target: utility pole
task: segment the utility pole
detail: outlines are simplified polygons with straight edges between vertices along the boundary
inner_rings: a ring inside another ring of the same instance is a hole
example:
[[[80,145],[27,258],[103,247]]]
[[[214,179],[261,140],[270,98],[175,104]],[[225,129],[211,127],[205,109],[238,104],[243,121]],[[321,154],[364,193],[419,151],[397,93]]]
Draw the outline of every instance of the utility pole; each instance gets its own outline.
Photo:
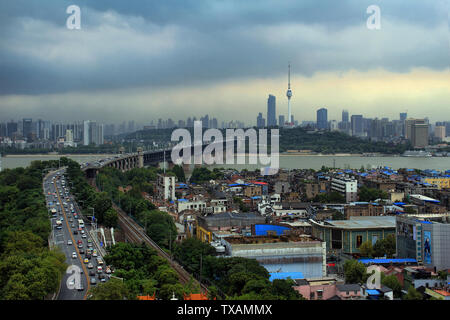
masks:
[[[199,282],[201,286],[202,281],[201,283],[202,271],[202,253],[200,256],[200,269]]]

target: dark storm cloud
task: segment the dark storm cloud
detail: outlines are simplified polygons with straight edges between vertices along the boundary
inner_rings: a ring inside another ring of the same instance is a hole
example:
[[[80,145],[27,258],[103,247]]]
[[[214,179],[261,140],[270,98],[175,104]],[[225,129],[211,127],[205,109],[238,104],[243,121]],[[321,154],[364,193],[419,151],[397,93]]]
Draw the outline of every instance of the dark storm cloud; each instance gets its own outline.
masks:
[[[260,1],[212,0],[189,0],[129,1],[119,0],[41,1],[7,0],[0,4],[0,36],[0,94],[38,94],[123,88],[197,85],[242,78],[260,77],[269,78],[285,73],[287,61],[292,61],[298,74],[311,75],[318,71],[343,71],[351,69],[366,70],[379,67],[394,71],[405,72],[414,67],[426,67],[439,70],[448,67],[448,40],[440,27],[447,14],[444,1],[384,1],[376,0],[332,1],[264,0]],[[382,10],[382,30],[373,32],[365,29],[366,9],[371,4],[378,4]],[[80,5],[82,12],[82,31],[70,31],[65,28],[66,8],[72,4]]]

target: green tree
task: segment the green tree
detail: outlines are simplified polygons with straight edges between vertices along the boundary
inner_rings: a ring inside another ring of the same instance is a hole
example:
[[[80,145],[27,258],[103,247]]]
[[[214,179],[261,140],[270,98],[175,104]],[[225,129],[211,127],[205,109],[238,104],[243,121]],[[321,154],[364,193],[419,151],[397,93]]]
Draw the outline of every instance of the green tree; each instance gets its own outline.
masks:
[[[191,237],[183,240],[181,244],[177,245],[174,251],[175,258],[189,271],[198,274],[200,271],[200,258],[204,258],[209,255],[215,255],[216,251],[212,246],[207,243],[205,243],[196,238]]]
[[[113,278],[108,281],[104,283],[101,283],[94,287],[92,287],[88,295],[90,300],[123,300],[127,298],[129,294],[129,291],[127,287],[120,279],[115,279]]]
[[[363,263],[360,262],[356,260],[347,260],[344,265],[344,270],[345,282],[350,284],[353,283],[364,283],[366,280],[368,276],[366,272],[366,268]]]
[[[382,272],[381,279],[382,284],[388,287],[393,290],[394,296],[396,298],[400,298],[402,294],[401,292],[402,288],[401,284],[400,283],[395,275],[393,275],[385,276]]]
[[[415,289],[414,286],[411,285],[408,290],[406,295],[405,295],[403,299],[406,300],[422,300],[423,298],[422,294]]]
[[[373,251],[372,243],[369,241],[365,241],[360,245],[359,250],[362,257],[372,258],[374,249]]]
[[[396,240],[395,235],[390,234],[383,239],[378,240],[373,247],[373,255],[377,257],[381,257],[386,255],[387,257],[392,258],[396,252]]]

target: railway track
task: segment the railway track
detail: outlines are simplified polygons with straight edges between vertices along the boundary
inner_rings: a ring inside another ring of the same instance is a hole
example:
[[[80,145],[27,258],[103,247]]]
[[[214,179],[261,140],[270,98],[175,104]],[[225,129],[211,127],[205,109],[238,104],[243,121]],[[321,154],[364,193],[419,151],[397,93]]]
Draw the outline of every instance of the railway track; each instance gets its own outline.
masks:
[[[125,234],[127,239],[131,242],[137,243],[139,244],[143,242],[151,247],[156,250],[157,254],[168,261],[171,267],[178,273],[180,281],[184,284],[188,283],[192,276],[175,261],[162,249],[145,233],[144,229],[140,226],[117,206],[113,203],[113,208],[117,211],[118,215],[119,224]],[[207,290],[207,287],[202,284],[201,285],[202,290]],[[193,279],[195,281],[199,284],[197,280]]]
[[[125,237],[131,242],[139,244],[143,242],[150,246],[152,248],[156,250],[157,254],[161,257],[166,259],[170,265],[177,273],[179,277],[180,282],[184,284],[188,283],[192,279],[194,283],[199,285],[202,290],[206,292],[208,288],[203,284],[198,281],[188,272],[183,268],[175,261],[145,233],[144,229],[140,226],[132,219],[119,207],[112,201],[112,205],[118,214],[118,220],[120,228],[124,231]],[[94,179],[88,179],[89,183],[99,192]]]

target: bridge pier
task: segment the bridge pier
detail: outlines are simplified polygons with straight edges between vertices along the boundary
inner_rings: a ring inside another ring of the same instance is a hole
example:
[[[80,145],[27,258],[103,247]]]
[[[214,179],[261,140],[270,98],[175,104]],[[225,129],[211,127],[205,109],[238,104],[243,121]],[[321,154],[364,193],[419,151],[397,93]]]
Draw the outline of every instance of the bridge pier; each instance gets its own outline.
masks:
[[[140,146],[137,150],[138,154],[138,168],[143,168],[144,166],[144,157],[143,150]]]

